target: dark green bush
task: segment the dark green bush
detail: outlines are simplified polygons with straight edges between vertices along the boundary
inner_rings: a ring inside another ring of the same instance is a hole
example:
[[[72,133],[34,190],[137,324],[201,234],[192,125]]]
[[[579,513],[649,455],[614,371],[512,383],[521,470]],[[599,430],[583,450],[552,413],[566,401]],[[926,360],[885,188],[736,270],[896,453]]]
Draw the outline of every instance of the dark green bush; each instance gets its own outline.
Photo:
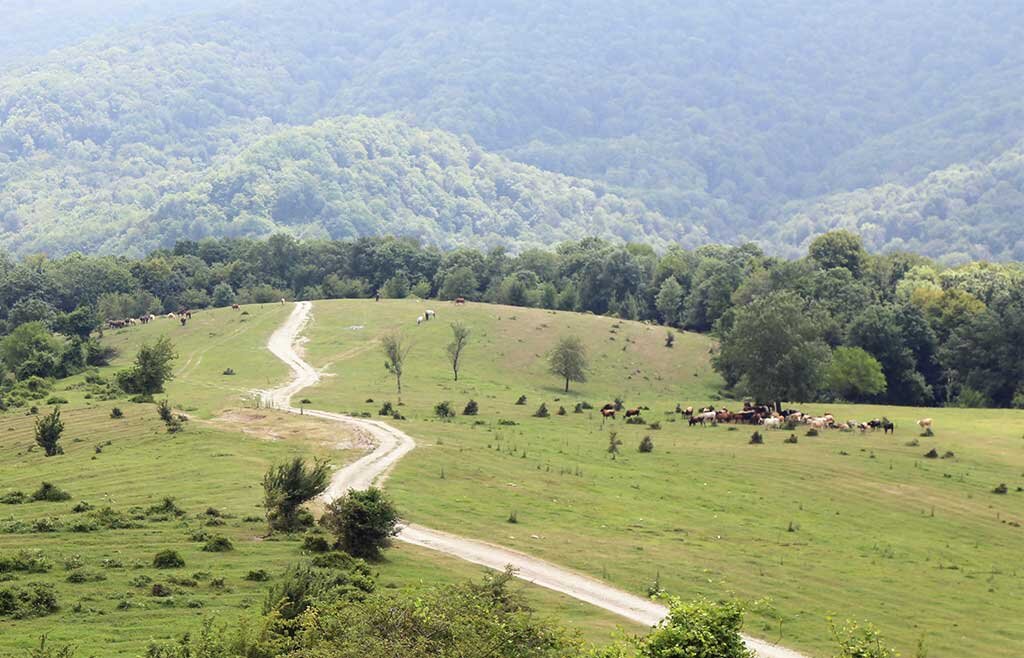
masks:
[[[171,549],[166,549],[155,554],[153,561],[153,566],[160,569],[177,568],[185,566],[185,562],[181,556],[175,551]]]
[[[479,410],[478,403],[474,400],[470,399],[467,403],[463,411],[463,415],[471,416],[472,415],[477,415]]]
[[[48,482],[42,482],[39,488],[31,496],[32,500],[37,501],[60,502],[71,499],[71,494]]]
[[[202,549],[205,552],[226,552],[235,550],[233,544],[228,537],[220,536],[216,536],[209,539],[204,545]]]
[[[456,414],[450,401],[443,401],[435,404],[434,411],[435,415],[443,419],[448,419],[454,417]]]
[[[4,588],[0,588],[0,617],[10,617],[16,619],[23,619],[48,615],[56,612],[59,608],[55,592],[52,585],[40,583],[28,583],[24,585]]]
[[[645,436],[641,441],[637,450],[642,453],[649,453],[653,451],[654,447],[653,441],[650,436]]]

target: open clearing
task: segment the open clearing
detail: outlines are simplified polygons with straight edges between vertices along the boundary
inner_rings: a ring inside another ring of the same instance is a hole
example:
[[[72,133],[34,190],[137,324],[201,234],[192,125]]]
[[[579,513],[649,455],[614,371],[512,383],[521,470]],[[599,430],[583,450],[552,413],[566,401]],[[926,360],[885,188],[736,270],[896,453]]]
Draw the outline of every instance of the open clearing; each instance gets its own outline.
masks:
[[[897,423],[897,436],[829,431],[816,438],[797,431],[799,444],[782,443],[788,432],[766,432],[766,445],[748,445],[751,427],[688,428],[672,412],[676,405],[710,402],[718,384],[708,365],[710,343],[701,336],[682,335],[671,350],[663,347],[664,329],[610,319],[519,308],[428,303],[439,311],[438,320],[416,327],[423,302],[318,301],[306,344],[307,359],[334,375],[304,394],[317,408],[375,415],[384,400],[396,401],[393,384],[372,344],[384,333],[401,329],[412,342],[404,383],[401,429],[417,437],[420,447],[402,459],[387,484],[408,519],[455,533],[494,541],[591,574],[639,594],[657,578],[664,589],[684,596],[732,593],[750,600],[771,597],[772,609],[753,612],[750,631],[818,655],[828,646],[826,615],[872,620],[908,655],[923,634],[932,656],[1017,656],[1024,632],[1016,620],[1024,613],[1019,558],[1024,510],[1024,416],[1022,412],[808,405],[806,409],[861,420],[886,415]],[[564,394],[541,360],[560,332],[581,334],[591,350],[592,380]],[[595,411],[573,414],[574,404],[585,399],[598,406],[619,394],[629,406],[648,405],[644,418],[662,429],[602,420]],[[453,319],[462,320],[475,332],[459,383],[452,382],[444,352]],[[449,399],[458,412],[471,397],[480,403],[480,415],[444,422],[433,417],[434,404]],[[935,418],[936,437],[920,439],[913,421],[925,415]],[[606,450],[612,428],[623,442],[622,454],[613,462]],[[645,434],[654,438],[655,452],[640,455],[635,448]],[[531,416],[542,401],[553,413],[548,419]],[[933,460],[922,457],[932,448],[953,457]],[[1000,497],[990,490],[1005,481],[1011,492]]]

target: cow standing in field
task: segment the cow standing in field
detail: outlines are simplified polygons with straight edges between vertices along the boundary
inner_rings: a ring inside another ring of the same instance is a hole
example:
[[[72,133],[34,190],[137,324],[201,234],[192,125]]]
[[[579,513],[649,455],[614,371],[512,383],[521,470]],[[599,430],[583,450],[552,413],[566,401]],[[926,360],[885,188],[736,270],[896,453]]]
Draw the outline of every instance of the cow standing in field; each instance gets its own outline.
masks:
[[[428,321],[434,319],[436,315],[436,311],[429,309],[428,308],[425,312],[424,317],[426,321]]]
[[[417,326],[421,325],[424,321],[424,317],[423,316],[419,316],[416,318],[416,322]]]
[[[604,419],[608,418],[615,419],[616,413],[615,408],[606,408],[599,411]]]
[[[933,418],[925,418],[917,421],[918,426],[923,430],[921,431],[926,431],[931,429],[933,424]]]
[[[179,319],[181,327],[185,327],[188,321],[188,317],[182,315]]]
[[[237,304],[232,304],[232,307],[231,305],[232,310],[238,310],[240,309],[240,305],[236,303]]]

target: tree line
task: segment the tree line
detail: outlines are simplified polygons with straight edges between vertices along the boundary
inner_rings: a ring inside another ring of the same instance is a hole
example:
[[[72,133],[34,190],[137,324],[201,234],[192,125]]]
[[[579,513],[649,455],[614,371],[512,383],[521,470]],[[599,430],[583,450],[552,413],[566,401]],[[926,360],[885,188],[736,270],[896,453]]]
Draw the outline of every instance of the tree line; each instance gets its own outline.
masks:
[[[155,313],[292,299],[410,297],[469,300],[609,315],[717,335],[722,346],[714,361],[730,392],[766,400],[844,399],[901,405],[1024,406],[1024,266],[976,262],[952,268],[911,253],[868,254],[857,236],[840,230],[815,239],[804,258],[788,260],[767,256],[756,245],[709,245],[690,250],[675,244],[660,254],[645,244],[614,244],[594,237],[514,254],[501,248],[441,250],[402,238],[364,238],[342,241],[302,241],[280,234],[263,241],[230,238],[184,241],[141,258],[73,255],[56,259],[0,257],[0,354],[5,386],[34,377],[60,377],[103,362],[110,356],[96,337],[106,321]]]

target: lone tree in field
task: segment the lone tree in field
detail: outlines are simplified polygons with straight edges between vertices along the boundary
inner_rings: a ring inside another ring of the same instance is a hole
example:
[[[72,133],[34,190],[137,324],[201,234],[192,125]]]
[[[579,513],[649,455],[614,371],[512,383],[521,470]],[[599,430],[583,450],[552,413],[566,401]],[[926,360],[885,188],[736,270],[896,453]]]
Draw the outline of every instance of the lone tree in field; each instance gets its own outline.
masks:
[[[400,402],[402,389],[401,382],[403,371],[404,362],[409,352],[409,348],[404,342],[402,337],[398,333],[386,335],[382,339],[382,348],[386,357],[385,366],[386,370],[396,378],[397,392]]]
[[[127,370],[118,373],[117,377],[118,383],[122,389],[129,393],[148,395],[163,392],[165,383],[173,378],[171,363],[177,356],[172,343],[166,336],[162,336],[153,344],[144,344],[140,349],[132,366]]]
[[[549,356],[549,369],[551,373],[565,379],[565,392],[569,391],[570,382],[576,382],[581,383],[586,381],[586,375],[589,368],[586,351],[581,339],[577,336],[563,336],[559,340],[554,349]]]
[[[339,547],[352,556],[375,560],[380,557],[381,550],[390,545],[390,538],[396,535],[399,516],[394,506],[381,489],[372,487],[364,491],[349,490],[347,494],[331,503],[321,520],[321,524],[335,536]]]
[[[43,448],[47,457],[63,454],[63,450],[59,444],[62,433],[64,429],[64,425],[60,417],[60,411],[58,407],[54,407],[51,413],[45,416],[38,418],[35,423],[35,440],[38,445]]]
[[[302,505],[322,493],[327,488],[329,481],[328,465],[324,462],[316,461],[308,468],[304,459],[297,457],[290,462],[273,467],[263,477],[264,499],[268,522],[272,530],[289,532],[299,529],[304,523],[299,513]]]
[[[460,322],[451,323],[452,337],[452,342],[447,345],[447,353],[452,366],[455,381],[458,381],[459,371],[462,353],[469,340],[470,334],[470,330]]]

